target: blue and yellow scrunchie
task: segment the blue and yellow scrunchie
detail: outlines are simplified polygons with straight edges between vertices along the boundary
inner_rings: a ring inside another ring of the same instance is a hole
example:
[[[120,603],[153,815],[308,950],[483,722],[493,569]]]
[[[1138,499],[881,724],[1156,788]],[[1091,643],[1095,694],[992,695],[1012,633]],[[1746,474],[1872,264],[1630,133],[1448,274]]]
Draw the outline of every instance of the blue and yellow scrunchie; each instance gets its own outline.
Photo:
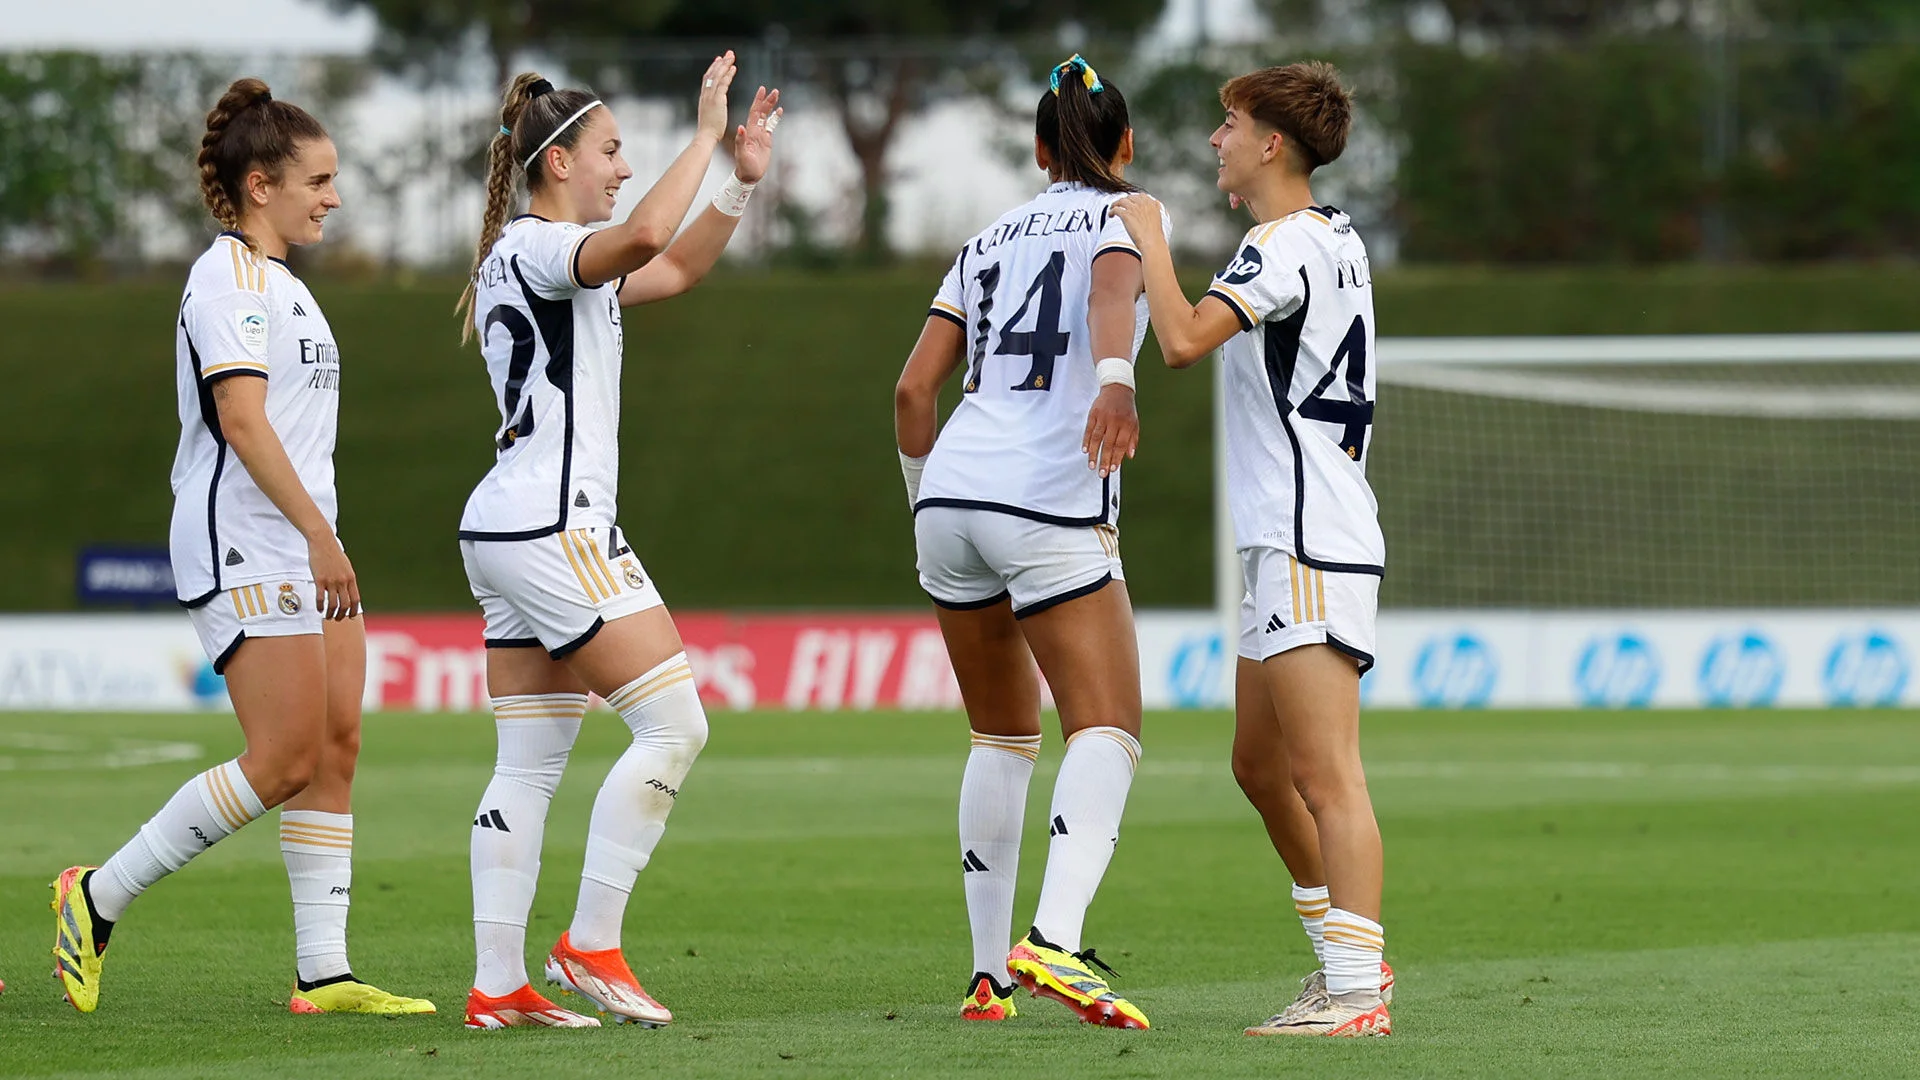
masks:
[[[1053,68],[1049,78],[1051,90],[1056,96],[1059,94],[1062,74],[1076,70],[1080,71],[1082,80],[1089,93],[1096,94],[1102,92],[1104,87],[1096,72],[1079,54],[1075,53],[1065,61]]]

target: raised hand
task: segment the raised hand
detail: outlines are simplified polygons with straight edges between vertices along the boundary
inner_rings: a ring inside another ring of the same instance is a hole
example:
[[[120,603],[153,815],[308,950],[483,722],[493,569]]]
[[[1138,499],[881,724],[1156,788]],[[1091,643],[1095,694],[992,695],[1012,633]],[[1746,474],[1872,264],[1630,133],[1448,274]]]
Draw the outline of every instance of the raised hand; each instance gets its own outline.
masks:
[[[728,116],[727,92],[737,71],[734,51],[728,50],[723,55],[716,57],[704,74],[698,102],[696,125],[698,132],[718,141],[724,137]]]
[[[785,111],[778,106],[780,91],[776,89],[770,91],[762,85],[757,91],[744,124],[737,127],[735,143],[736,177],[744,183],[756,183],[763,178],[769,167],[772,151],[773,133]]]

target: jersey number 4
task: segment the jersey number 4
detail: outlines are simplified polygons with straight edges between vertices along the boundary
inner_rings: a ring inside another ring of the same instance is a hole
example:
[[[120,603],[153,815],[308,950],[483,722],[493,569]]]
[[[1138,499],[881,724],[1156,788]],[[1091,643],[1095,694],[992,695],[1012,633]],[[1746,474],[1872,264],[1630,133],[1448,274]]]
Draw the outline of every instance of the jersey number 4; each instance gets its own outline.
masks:
[[[1367,347],[1366,328],[1363,316],[1356,315],[1330,364],[1329,368],[1297,410],[1302,418],[1342,425],[1341,446],[1351,459],[1359,460],[1365,452],[1368,431],[1373,422],[1375,403],[1366,399]],[[1343,400],[1324,396],[1338,376],[1345,365],[1347,398]]]
[[[992,355],[1029,356],[1031,365],[1025,379],[1009,388],[1016,391],[1050,390],[1056,361],[1069,350],[1070,335],[1059,328],[1065,253],[1055,251],[1029,286],[1021,303],[1000,332]],[[964,388],[966,394],[978,391],[993,325],[990,317],[1001,272],[998,262],[981,270],[975,277],[982,293],[969,373]],[[1015,330],[1027,317],[1032,308],[1033,322],[1031,330]]]

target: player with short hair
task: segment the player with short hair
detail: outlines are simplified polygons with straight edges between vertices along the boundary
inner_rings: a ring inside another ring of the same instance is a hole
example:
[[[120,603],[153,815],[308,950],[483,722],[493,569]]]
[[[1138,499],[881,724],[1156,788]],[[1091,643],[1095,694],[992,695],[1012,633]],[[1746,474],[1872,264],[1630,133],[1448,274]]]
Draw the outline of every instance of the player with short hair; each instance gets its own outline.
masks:
[[[1229,503],[1246,586],[1237,671],[1234,771],[1294,878],[1296,907],[1322,964],[1294,1003],[1247,1034],[1387,1035],[1392,976],[1383,959],[1381,844],[1359,754],[1359,678],[1372,666],[1378,590],[1385,548],[1365,470],[1375,399],[1373,302],[1367,253],[1347,214],[1314,200],[1309,177],[1344,151],[1351,124],[1351,99],[1331,64],[1310,62],[1263,69],[1230,80],[1219,93],[1227,117],[1210,138],[1220,160],[1217,185],[1257,220],[1197,306],[1186,302],[1156,223],[1160,207],[1142,195],[1123,200],[1113,208],[1141,250],[1152,325],[1168,365],[1187,368],[1218,347],[1226,368]]]
[[[974,968],[961,1016],[976,1021],[1013,1017],[1012,992],[999,973],[1067,1005],[1089,1023],[1146,1029],[1145,1014],[1113,992],[1095,968],[1109,971],[1081,941],[1085,914],[1112,856],[1140,748],[1141,701],[1137,643],[1118,547],[1120,468],[1138,444],[1132,363],[1146,328],[1138,250],[1108,208],[1135,188],[1123,178],[1134,149],[1125,98],[1077,55],[1054,69],[1036,112],[1035,161],[1053,182],[1044,193],[1003,215],[964,246],[942,284],[896,388],[895,428],[914,519],[920,583],[934,603],[972,728],[972,748],[961,784],[959,826],[963,879],[972,931]],[[1041,740],[1036,660],[1054,694],[1067,747],[1054,790],[1046,876],[1031,931],[1007,952],[1027,787]],[[964,366],[961,401],[941,428],[936,401],[942,383]]]
[[[341,358],[320,306],[285,261],[290,246],[320,242],[327,214],[338,207],[336,150],[323,127],[301,107],[273,99],[266,83],[247,77],[232,83],[209,114],[198,158],[203,200],[224,230],[191,268],[176,327],[178,403],[182,434],[171,477],[175,500],[169,548],[179,594],[216,673],[223,674],[246,744],[245,752],[185,784],[103,867],[71,866],[54,882],[56,972],[73,1007],[91,1013],[98,1003],[102,959],[111,930],[137,895],[275,806],[280,806],[281,849],[293,892],[297,974],[289,1008],[296,1013],[432,1013],[432,1002],[395,996],[354,978],[346,950],[353,830],[350,797],[359,746],[367,650],[357,579],[335,531],[334,453]]]
[[[619,949],[627,897],[659,840],[684,779],[707,738],[707,722],[677,629],[616,521],[623,308],[685,293],[715,265],[770,161],[780,93],[761,88],[734,138],[735,171],[707,209],[676,238],[725,129],[735,54],[727,52],[706,69],[694,137],[623,223],[596,230],[586,225],[610,218],[618,190],[633,173],[622,157],[619,126],[601,101],[585,90],[557,88],[534,72],[510,83],[490,146],[485,219],[470,285],[461,300],[466,336],[477,331],[501,420],[495,438],[496,462],[468,500],[458,534],[468,580],[485,616],[489,687],[499,736],[496,766],[473,823],[471,849],[477,965],[466,1013],[467,1028],[599,1026],[597,1019],[557,1007],[528,984],[523,949],[547,814],[592,691],[605,699],[630,727],[634,740],[612,768],[594,802],[576,914],[545,960],[548,980],[585,996],[620,1021],[662,1026],[673,1016],[641,987]],[[515,179],[525,176],[530,211],[507,221]]]

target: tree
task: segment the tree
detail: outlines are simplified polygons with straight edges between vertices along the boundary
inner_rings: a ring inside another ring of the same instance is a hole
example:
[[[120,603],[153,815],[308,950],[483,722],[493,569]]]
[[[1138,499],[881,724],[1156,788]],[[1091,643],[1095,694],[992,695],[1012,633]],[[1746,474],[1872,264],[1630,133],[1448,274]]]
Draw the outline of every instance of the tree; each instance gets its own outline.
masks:
[[[610,59],[668,41],[685,44],[733,41],[739,46],[770,40],[793,40],[794,75],[813,83],[833,104],[860,170],[862,207],[858,247],[872,259],[883,255],[888,216],[885,160],[903,119],[924,104],[933,86],[951,76],[960,52],[956,44],[1052,33],[1074,40],[1093,34],[1131,35],[1160,12],[1164,0],[984,0],[960,5],[944,0],[740,0],[727,6],[693,0],[649,0],[612,6],[581,0],[484,0],[469,4],[446,0],[334,0],[336,7],[372,10],[387,35],[383,55],[412,67],[482,39],[503,78],[517,51],[536,46],[564,55]],[[627,88],[640,93],[659,90],[652,65],[624,65]]]

